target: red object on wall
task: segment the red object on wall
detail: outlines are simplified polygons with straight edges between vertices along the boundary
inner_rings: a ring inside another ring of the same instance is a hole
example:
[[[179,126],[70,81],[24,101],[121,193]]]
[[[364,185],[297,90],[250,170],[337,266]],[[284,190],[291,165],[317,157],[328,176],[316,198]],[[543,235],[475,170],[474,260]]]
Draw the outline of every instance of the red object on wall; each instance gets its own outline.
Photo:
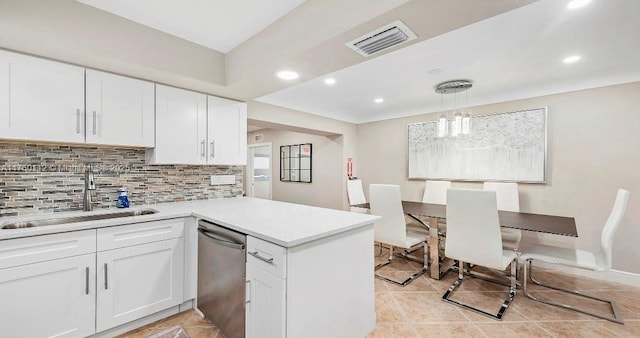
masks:
[[[352,158],[347,158],[347,177],[350,178],[353,176],[353,167]]]

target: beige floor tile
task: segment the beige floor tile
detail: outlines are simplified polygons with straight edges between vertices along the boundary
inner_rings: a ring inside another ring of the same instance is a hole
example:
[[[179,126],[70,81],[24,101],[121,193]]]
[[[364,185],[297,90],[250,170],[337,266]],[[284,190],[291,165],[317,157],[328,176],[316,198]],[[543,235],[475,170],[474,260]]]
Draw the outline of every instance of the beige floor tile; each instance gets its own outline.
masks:
[[[488,337],[510,337],[553,337],[553,335],[546,331],[534,322],[495,322],[493,323],[476,323],[477,327]]]
[[[391,293],[380,293],[376,295],[375,305],[376,309],[375,308],[377,323],[383,324],[396,323],[406,323],[407,319],[403,312],[399,309],[398,304]]]
[[[614,335],[618,337],[640,337],[640,320],[625,320],[624,325],[619,324],[611,322],[605,321],[600,322],[603,327],[609,331]]]
[[[378,324],[373,332],[366,337],[369,338],[406,338],[415,338],[417,337],[411,325],[407,324]]]
[[[384,281],[379,279],[375,279],[374,282],[374,288],[376,293],[381,292],[389,292],[389,289],[387,285],[388,283]]]
[[[453,296],[450,299],[476,308],[483,311],[493,314],[497,314],[505,300],[509,297],[507,292],[454,292]],[[528,319],[510,305],[501,321],[507,322],[516,321],[527,321]],[[470,321],[477,322],[494,322],[497,320],[464,308],[463,313]],[[512,303],[516,301],[519,296],[517,294]]]
[[[400,310],[406,315],[408,321],[412,323],[447,322],[466,322],[469,320],[463,314],[461,308],[446,303],[441,300],[439,293],[435,292],[408,292],[404,293],[390,293],[400,306]]]
[[[555,322],[540,322],[538,323],[542,328],[553,336],[558,337],[583,337],[587,338],[598,337],[612,337],[612,332],[607,329],[602,323],[594,321],[588,320],[586,321],[577,321]]]
[[[432,324],[413,324],[414,330],[419,338],[436,337],[440,337],[444,338],[449,337],[483,337],[483,333],[479,330],[477,326],[471,323],[434,323]]]
[[[189,338],[223,338],[224,336],[219,329],[213,326],[209,326],[207,327],[185,327],[185,331],[186,331]]]
[[[640,290],[636,291],[602,291],[592,292],[595,296],[614,301],[618,305],[620,312],[621,316],[626,320],[640,320]]]

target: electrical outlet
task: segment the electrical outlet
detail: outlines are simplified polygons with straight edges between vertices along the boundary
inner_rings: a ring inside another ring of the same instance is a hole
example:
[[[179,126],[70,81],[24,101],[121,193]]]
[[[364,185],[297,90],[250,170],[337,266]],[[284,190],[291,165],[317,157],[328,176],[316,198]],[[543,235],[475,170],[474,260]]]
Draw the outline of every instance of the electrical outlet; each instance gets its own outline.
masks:
[[[211,181],[210,185],[232,185],[236,183],[234,175],[212,175],[211,178],[210,183]]]

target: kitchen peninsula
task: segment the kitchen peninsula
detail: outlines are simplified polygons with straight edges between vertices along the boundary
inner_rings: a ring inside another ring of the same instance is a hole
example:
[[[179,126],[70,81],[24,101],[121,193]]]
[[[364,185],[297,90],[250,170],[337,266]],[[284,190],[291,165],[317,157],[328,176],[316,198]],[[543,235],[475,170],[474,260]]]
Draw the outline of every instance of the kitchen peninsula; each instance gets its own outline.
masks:
[[[8,336],[52,336],[60,334],[76,337],[97,336],[113,336],[196,306],[198,253],[197,220],[206,220],[248,236],[247,252],[252,251],[252,242],[269,256],[269,264],[248,256],[247,266],[260,273],[252,277],[260,286],[249,286],[246,296],[247,337],[258,335],[264,337],[363,337],[375,328],[373,273],[373,223],[378,217],[322,208],[251,198],[228,198],[198,201],[171,203],[143,206],[158,212],[146,215],[16,229],[0,229],[0,298],[5,300],[0,308],[3,329]],[[6,218],[0,228],[11,223],[92,214],[109,214],[115,210],[105,210],[88,213],[77,212]],[[22,298],[24,292],[36,292],[43,297]],[[33,317],[44,319],[42,325],[28,325]],[[157,279],[156,283],[134,283],[135,278],[149,282],[149,275]],[[129,295],[127,299],[116,299],[121,294]],[[127,271],[119,273],[118,267]],[[158,271],[151,270],[157,264]]]

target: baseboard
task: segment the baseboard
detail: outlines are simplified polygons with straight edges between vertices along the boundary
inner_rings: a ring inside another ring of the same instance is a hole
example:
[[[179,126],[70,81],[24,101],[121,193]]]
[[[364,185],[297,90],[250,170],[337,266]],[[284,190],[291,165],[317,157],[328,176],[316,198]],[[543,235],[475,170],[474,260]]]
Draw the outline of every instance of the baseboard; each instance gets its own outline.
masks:
[[[535,265],[543,268],[586,277],[606,281],[624,284],[636,287],[640,287],[640,274],[616,270],[612,270],[600,272],[582,269],[555,264],[535,261]]]

